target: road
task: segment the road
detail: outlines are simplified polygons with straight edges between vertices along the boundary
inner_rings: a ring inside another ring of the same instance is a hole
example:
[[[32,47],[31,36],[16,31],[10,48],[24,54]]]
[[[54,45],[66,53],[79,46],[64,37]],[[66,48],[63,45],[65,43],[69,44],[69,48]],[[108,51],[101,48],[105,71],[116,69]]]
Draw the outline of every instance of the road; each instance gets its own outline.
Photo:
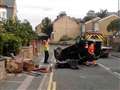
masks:
[[[64,68],[54,69],[52,73],[48,73],[48,74],[41,73],[41,74],[37,76],[28,74],[26,73],[22,73],[16,76],[10,76],[6,79],[8,80],[1,80],[0,83],[0,90],[120,90],[120,58],[116,58],[116,57],[111,56],[108,58],[102,58],[97,61],[97,62],[99,65],[95,67],[91,66],[92,67],[83,66],[85,65],[80,65],[78,70],[74,70],[69,68]],[[50,49],[50,56],[49,60],[50,62],[54,62],[55,60],[53,53],[53,49],[57,47],[58,46],[51,46]],[[42,62],[44,54],[39,58],[41,62]],[[52,88],[52,89],[49,88],[53,87]],[[62,47],[64,47],[63,45]]]
[[[53,82],[56,82],[56,90],[120,90],[120,58],[116,58],[116,57],[111,56],[108,58],[102,58],[97,61],[97,62],[99,65],[95,67],[93,66],[90,67],[82,65],[79,66],[80,69],[78,70],[74,70],[67,68],[62,69],[58,68],[59,69],[55,69],[53,77]]]

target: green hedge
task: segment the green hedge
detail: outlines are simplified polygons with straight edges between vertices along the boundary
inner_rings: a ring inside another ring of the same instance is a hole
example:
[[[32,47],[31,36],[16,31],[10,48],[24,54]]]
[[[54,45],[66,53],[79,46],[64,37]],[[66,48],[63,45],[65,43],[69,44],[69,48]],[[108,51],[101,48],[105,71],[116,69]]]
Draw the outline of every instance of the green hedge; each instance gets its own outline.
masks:
[[[9,33],[1,33],[0,36],[0,55],[6,56],[10,56],[10,53],[14,53],[16,55],[18,53],[19,53],[21,46],[21,39],[13,34]]]

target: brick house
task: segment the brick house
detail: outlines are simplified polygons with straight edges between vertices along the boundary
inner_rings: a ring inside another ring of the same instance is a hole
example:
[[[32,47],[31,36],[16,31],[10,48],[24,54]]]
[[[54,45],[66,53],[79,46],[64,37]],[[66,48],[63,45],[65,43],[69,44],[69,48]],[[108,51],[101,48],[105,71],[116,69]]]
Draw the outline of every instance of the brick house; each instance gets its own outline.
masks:
[[[7,6],[5,5],[0,5],[0,21],[5,20],[7,17],[7,9],[6,11]]]
[[[102,18],[97,17],[93,19],[86,22],[85,22],[84,26],[85,24],[85,31],[95,31],[93,30],[97,31],[99,29],[95,28],[97,27],[95,23],[97,23],[97,21],[98,21]]]
[[[42,25],[41,27],[41,24],[39,24],[35,27],[35,31],[37,34],[41,33],[42,30],[41,29]]]
[[[3,4],[5,3],[1,0],[0,1],[0,21],[1,21],[7,18],[7,6]]]
[[[107,26],[114,20],[119,18],[119,16],[115,15],[111,15],[102,19],[97,22],[98,24],[99,31],[103,34],[107,36],[111,35],[112,33],[107,31]]]
[[[3,4],[7,6],[6,11],[7,9],[7,18],[13,18],[14,19],[17,15],[16,0],[0,0],[4,3]]]
[[[60,17],[56,19],[53,23],[53,30],[52,37],[52,41],[58,41],[64,36],[66,36],[70,38],[76,38],[79,34],[80,36],[80,24],[75,18],[71,18],[71,17],[65,15],[65,16]]]
[[[107,26],[114,20],[118,18],[119,18],[119,16],[112,14],[114,15],[111,15],[101,19],[98,17],[86,22],[85,25],[85,31],[94,30],[92,31],[97,31],[101,33],[106,36],[112,35],[110,34],[112,33],[107,31]]]

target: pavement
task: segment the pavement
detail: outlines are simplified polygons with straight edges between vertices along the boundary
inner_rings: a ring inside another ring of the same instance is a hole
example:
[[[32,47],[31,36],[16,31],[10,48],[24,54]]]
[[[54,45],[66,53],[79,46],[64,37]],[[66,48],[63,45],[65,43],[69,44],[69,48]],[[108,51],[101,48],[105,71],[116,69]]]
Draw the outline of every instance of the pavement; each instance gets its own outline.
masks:
[[[23,71],[22,73],[15,75],[17,74],[8,74],[6,79],[5,80],[1,80],[0,83],[0,90],[47,90],[48,83],[45,82],[49,81],[49,75],[50,73],[33,72],[29,73],[30,72],[25,72]],[[44,64],[43,61],[43,56],[45,55],[40,54],[42,55],[40,55],[33,60],[35,64],[39,64],[39,67],[47,67],[51,64]]]

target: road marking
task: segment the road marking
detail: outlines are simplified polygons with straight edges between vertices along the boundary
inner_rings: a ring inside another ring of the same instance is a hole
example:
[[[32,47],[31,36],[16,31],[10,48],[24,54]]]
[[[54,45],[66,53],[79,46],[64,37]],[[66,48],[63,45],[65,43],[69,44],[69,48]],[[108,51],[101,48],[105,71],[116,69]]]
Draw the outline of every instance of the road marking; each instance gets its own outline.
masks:
[[[120,58],[115,56],[110,56],[114,59],[120,60]]]
[[[45,74],[38,88],[38,90],[42,90],[42,87],[44,83],[47,76],[47,74]]]
[[[52,88],[53,76],[53,72],[50,73],[50,78],[48,84],[47,90],[51,90]]]
[[[27,77],[17,89],[18,90],[27,90],[27,89],[34,77],[35,76],[27,76]]]
[[[42,88],[45,83],[45,81],[47,77],[47,73],[46,72],[38,88],[38,90],[42,90]],[[49,69],[50,66],[46,67]],[[40,66],[42,66],[41,64]],[[53,57],[53,56],[52,55],[52,57]],[[51,59],[52,61],[52,58]]]
[[[116,75],[117,75],[120,80],[120,73],[116,72],[112,72]]]
[[[120,79],[120,74],[117,72],[112,72],[112,70],[104,65],[99,63],[100,66],[106,70],[111,74],[117,78]]]
[[[56,83],[57,82],[53,81],[53,85],[52,90],[56,90]]]
[[[104,65],[99,63],[99,67],[100,66],[109,71],[111,69],[109,68]]]

